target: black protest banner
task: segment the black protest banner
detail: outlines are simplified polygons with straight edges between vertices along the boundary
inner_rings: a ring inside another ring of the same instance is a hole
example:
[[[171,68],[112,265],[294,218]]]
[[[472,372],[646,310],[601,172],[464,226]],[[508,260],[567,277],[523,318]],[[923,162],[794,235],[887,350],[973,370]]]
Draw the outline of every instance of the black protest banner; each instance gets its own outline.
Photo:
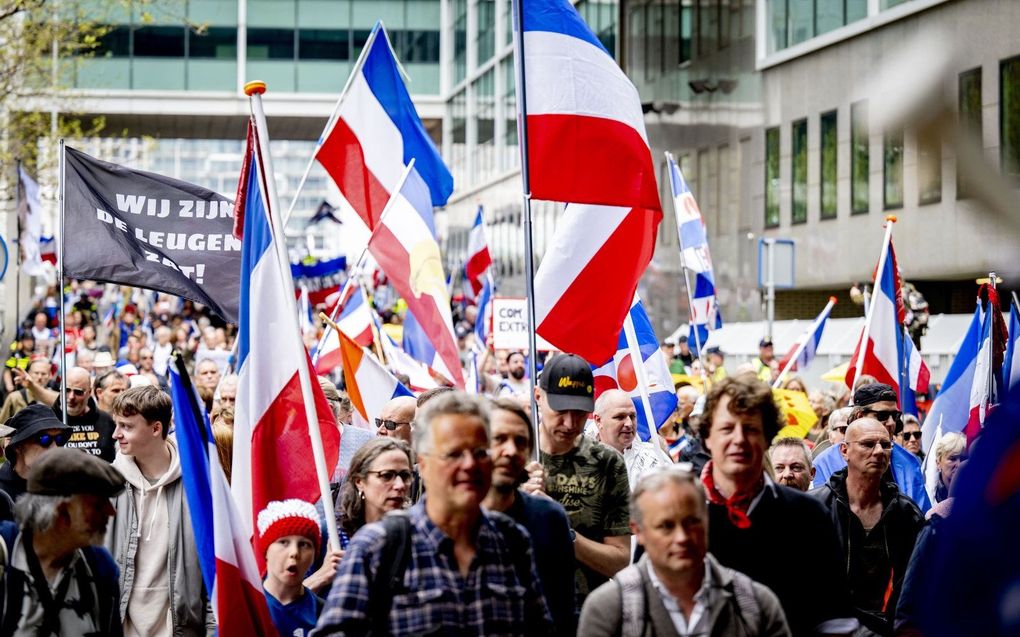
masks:
[[[65,147],[63,270],[66,276],[141,287],[174,294],[205,305],[225,320],[236,323],[238,317],[241,255],[241,241],[233,236],[233,205],[231,200],[202,187],[153,173],[135,170],[96,159],[69,147]]]

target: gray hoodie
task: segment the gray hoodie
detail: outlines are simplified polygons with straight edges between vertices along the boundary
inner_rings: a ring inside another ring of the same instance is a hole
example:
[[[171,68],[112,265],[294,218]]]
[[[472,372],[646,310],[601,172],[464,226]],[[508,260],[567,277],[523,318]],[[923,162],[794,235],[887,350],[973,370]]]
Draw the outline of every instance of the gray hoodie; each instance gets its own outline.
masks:
[[[189,512],[182,481],[178,450],[175,439],[171,436],[167,440],[171,455],[170,467],[163,476],[151,483],[142,474],[132,457],[119,454],[113,464],[127,479],[127,489],[113,501],[117,514],[107,534],[106,545],[120,567],[121,599],[121,613],[126,635],[148,635],[185,636],[211,634],[207,626],[211,624]]]

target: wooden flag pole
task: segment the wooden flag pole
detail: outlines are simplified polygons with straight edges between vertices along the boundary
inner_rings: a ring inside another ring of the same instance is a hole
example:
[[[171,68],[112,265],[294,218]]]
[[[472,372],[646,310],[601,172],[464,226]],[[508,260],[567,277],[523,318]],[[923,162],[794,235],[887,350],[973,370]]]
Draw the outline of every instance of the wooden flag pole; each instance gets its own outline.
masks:
[[[527,115],[526,69],[524,56],[523,5],[522,0],[512,0],[514,59],[516,83],[517,128],[521,161],[522,193],[522,214],[524,222],[525,256],[525,277],[529,351],[527,356],[529,377],[529,393],[533,430],[533,459],[537,461],[540,457],[540,438],[539,423],[540,417],[535,394],[537,370],[537,328],[534,281],[535,276],[531,200]]]
[[[260,95],[266,91],[266,85],[262,82],[249,82],[245,87],[245,92],[249,97],[256,128],[256,138],[255,151],[261,159],[263,171],[260,171],[267,207],[266,213],[274,237],[273,244],[279,278],[278,283],[284,291],[288,307],[284,309],[291,316],[297,315],[292,282],[289,277],[290,263],[286,250],[284,230],[278,211],[278,201],[269,145],[266,121]],[[326,464],[311,380],[310,366],[306,362],[305,348],[301,334],[296,331],[291,335],[292,343],[302,354],[302,359],[298,366],[298,374],[303,398],[303,403],[321,497],[326,513],[325,518],[329,540],[333,550],[339,550],[340,544],[335,516],[331,514],[331,492],[329,482],[330,474]]]

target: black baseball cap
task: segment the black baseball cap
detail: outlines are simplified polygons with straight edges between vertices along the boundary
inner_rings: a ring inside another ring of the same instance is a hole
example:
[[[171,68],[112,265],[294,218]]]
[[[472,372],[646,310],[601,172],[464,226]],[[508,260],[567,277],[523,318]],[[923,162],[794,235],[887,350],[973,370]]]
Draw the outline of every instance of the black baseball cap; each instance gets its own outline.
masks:
[[[764,338],[760,340],[759,344],[759,348],[768,347],[772,347],[773,343],[771,339],[769,338]]]
[[[864,407],[879,402],[889,402],[898,403],[898,398],[894,389],[890,385],[881,383],[872,383],[860,386],[854,394],[853,399],[853,405],[860,407]]]
[[[556,411],[565,411],[576,410],[590,412],[594,410],[594,380],[590,365],[581,357],[571,354],[559,354],[546,363],[539,378],[539,387],[545,391],[549,407]]]

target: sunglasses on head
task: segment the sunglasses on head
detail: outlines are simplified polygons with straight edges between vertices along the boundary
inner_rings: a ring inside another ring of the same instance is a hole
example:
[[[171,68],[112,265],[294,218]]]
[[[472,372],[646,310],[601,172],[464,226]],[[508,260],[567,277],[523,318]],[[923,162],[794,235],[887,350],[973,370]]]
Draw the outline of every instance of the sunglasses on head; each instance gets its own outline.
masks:
[[[35,440],[39,445],[45,448],[49,447],[55,442],[59,448],[67,443],[70,434],[66,432],[63,432],[58,434],[52,434],[44,433],[37,436]]]
[[[386,420],[378,418],[375,418],[375,423],[377,427],[381,427],[391,431],[395,430],[399,426],[404,425],[408,425],[412,424],[412,421],[404,422],[399,422],[391,420]]]

